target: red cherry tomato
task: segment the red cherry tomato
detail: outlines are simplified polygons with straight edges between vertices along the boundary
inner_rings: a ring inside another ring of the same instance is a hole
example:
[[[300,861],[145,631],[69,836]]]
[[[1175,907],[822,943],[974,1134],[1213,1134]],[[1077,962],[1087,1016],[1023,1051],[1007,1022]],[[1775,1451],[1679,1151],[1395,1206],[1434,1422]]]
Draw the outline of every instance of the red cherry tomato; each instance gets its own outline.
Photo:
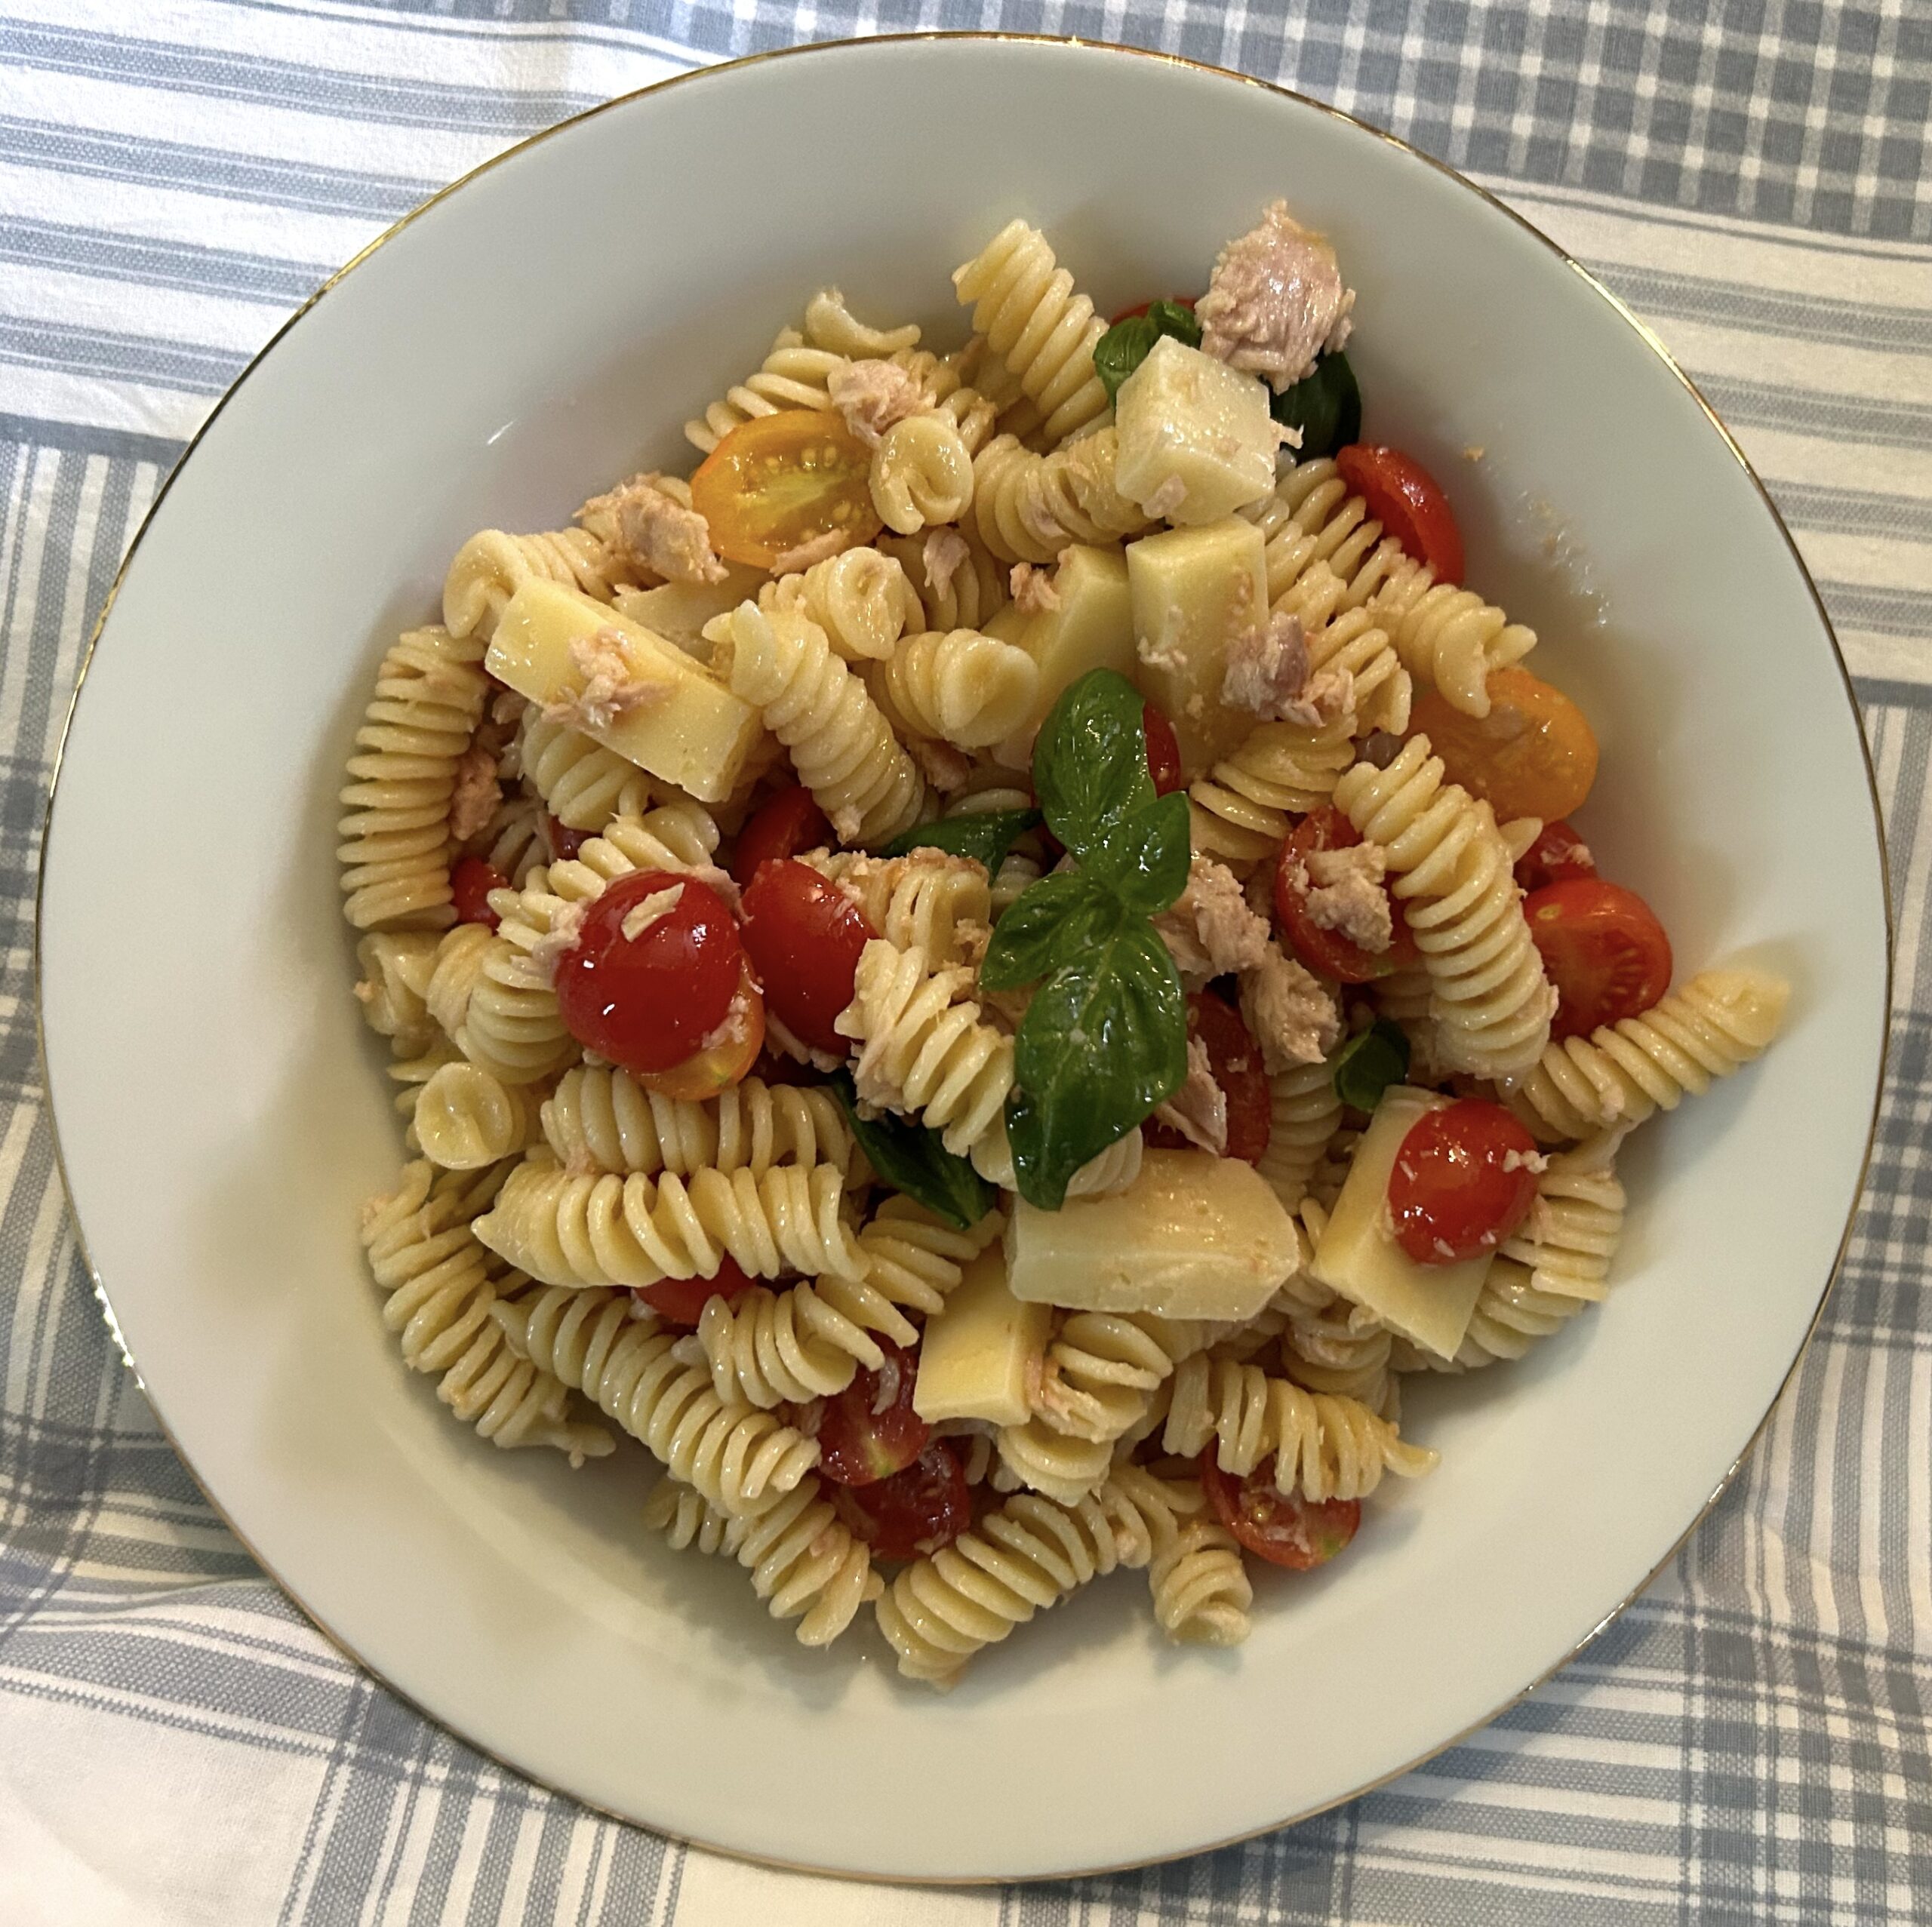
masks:
[[[1347,936],[1315,922],[1307,907],[1310,887],[1305,861],[1312,852],[1355,847],[1363,840],[1346,816],[1333,806],[1324,806],[1303,818],[1285,837],[1277,865],[1274,892],[1277,925],[1282,938],[1305,965],[1320,976],[1348,984],[1370,982],[1415,963],[1418,954],[1401,905],[1392,899],[1392,934],[1389,948],[1379,954],[1366,951]]]
[[[1216,1459],[1217,1447],[1211,1445],[1200,1456],[1198,1476],[1215,1515],[1247,1550],[1269,1563],[1293,1570],[1309,1570],[1327,1563],[1351,1542],[1360,1525],[1361,1508],[1359,1500],[1314,1501],[1298,1493],[1284,1495],[1275,1489],[1272,1455],[1244,1480],[1221,1470]]]
[[[586,912],[576,943],[558,961],[553,979],[565,1025],[580,1041],[617,1064],[641,1074],[669,1071],[697,1053],[728,1016],[743,973],[745,956],[736,920],[718,893],[694,877],[675,873],[643,871],[620,877],[608,887]],[[626,935],[624,922],[653,896],[673,893],[675,899],[633,935]]]
[[[731,873],[741,885],[749,886],[766,862],[794,857],[801,851],[831,846],[835,841],[829,820],[808,790],[795,784],[775,794],[755,811],[740,832],[731,859]]]
[[[1536,1198],[1535,1142],[1524,1126],[1502,1106],[1484,1099],[1463,1099],[1426,1114],[1410,1129],[1398,1151],[1389,1182],[1389,1203],[1397,1242],[1410,1259],[1422,1265],[1451,1264],[1491,1252],[1521,1225]]]
[[[957,1538],[971,1522],[973,1505],[963,1467],[954,1449],[943,1440],[933,1440],[912,1464],[897,1473],[860,1486],[835,1486],[832,1490],[835,1508],[848,1526],[882,1558],[909,1560],[935,1552]]]
[[[1149,769],[1157,794],[1164,796],[1186,786],[1180,752],[1176,733],[1171,722],[1161,711],[1151,703],[1143,704],[1143,726]]]
[[[883,1366],[878,1371],[862,1368],[844,1391],[824,1401],[818,1428],[821,1474],[838,1485],[868,1486],[904,1470],[921,1456],[930,1441],[930,1428],[913,1410],[912,1399],[918,1368],[918,1354],[886,1342]]]
[[[765,862],[743,893],[743,942],[764,986],[765,997],[774,1016],[800,1040],[817,1048],[843,1056],[851,1044],[833,1028],[834,1019],[851,1002],[857,966],[866,943],[878,935],[864,914],[838,887],[803,863],[787,858]]]
[[[1226,1100],[1226,1156],[1257,1163],[1267,1149],[1272,1129],[1272,1106],[1269,1086],[1260,1050],[1239,1011],[1211,990],[1195,994],[1188,999],[1189,1037],[1199,1037],[1208,1052],[1213,1074]],[[1191,1142],[1171,1125],[1149,1124],[1149,1142],[1159,1148],[1187,1148]]]
[[[1514,868],[1516,882],[1526,893],[1538,890],[1549,884],[1594,877],[1597,872],[1592,854],[1568,822],[1560,819],[1547,823]]]
[[[451,871],[451,886],[455,914],[459,922],[485,924],[493,933],[498,927],[499,919],[487,900],[491,890],[509,887],[509,879],[481,859],[472,856],[459,859]]]
[[[552,813],[546,812],[543,819],[544,837],[555,860],[565,861],[574,860],[591,833],[571,829]]]
[[[1667,936],[1649,906],[1635,893],[1592,876],[1549,884],[1526,897],[1523,910],[1547,974],[1560,998],[1551,1034],[1558,1038],[1583,1034],[1650,1009],[1664,995],[1671,980],[1673,957]]]
[[[1111,317],[1111,325],[1121,321],[1146,315],[1155,300],[1164,297],[1153,297],[1136,306],[1124,309]],[[1192,312],[1195,306],[1196,297],[1170,297],[1165,298]]]
[[[722,1256],[717,1274],[711,1278],[666,1279],[649,1286],[632,1288],[632,1295],[657,1312],[666,1323],[694,1329],[698,1324],[706,1305],[715,1295],[734,1302],[754,1283],[728,1252]]]
[[[1464,573],[1464,548],[1454,515],[1441,487],[1418,461],[1401,451],[1385,445],[1355,444],[1340,450],[1334,458],[1344,483],[1364,499],[1370,513],[1411,557],[1429,565],[1439,581],[1460,585]]]

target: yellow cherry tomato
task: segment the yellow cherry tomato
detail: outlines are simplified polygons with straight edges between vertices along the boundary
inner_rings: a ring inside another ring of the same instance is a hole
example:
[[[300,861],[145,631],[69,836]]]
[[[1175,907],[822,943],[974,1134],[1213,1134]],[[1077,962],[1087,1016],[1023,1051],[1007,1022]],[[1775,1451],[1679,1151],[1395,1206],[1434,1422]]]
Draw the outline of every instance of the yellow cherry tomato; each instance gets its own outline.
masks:
[[[1487,679],[1490,714],[1478,719],[1453,707],[1438,691],[1430,690],[1416,701],[1412,712],[1411,733],[1426,733],[1451,779],[1491,805],[1499,821],[1532,816],[1547,822],[1570,817],[1589,795],[1596,773],[1599,749],[1594,733],[1577,705],[1561,691],[1519,666],[1493,671]]]
[[[730,561],[769,570],[781,556],[832,534],[844,533],[855,546],[869,541],[884,525],[869,494],[871,452],[832,411],[791,409],[748,420],[724,436],[691,478],[692,504],[708,522],[712,542],[720,554]]]

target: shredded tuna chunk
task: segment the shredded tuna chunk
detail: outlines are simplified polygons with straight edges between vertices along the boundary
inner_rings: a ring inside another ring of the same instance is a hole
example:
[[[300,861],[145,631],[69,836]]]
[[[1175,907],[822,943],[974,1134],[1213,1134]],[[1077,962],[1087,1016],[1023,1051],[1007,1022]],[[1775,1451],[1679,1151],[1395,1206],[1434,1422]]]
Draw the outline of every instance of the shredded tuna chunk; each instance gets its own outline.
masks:
[[[1334,1046],[1340,1035],[1341,1015],[1335,998],[1298,960],[1287,957],[1272,939],[1266,945],[1260,962],[1240,979],[1239,1000],[1244,1016],[1260,1046],[1265,1065],[1271,1075],[1322,1059]]]
[[[1020,561],[1011,571],[1010,585],[1015,606],[1023,614],[1031,616],[1057,610],[1062,602],[1054,579],[1054,571]]]
[[[592,733],[608,729],[622,715],[662,702],[673,693],[671,684],[657,677],[639,674],[632,661],[626,637],[608,625],[586,638],[574,638],[569,647],[572,666],[583,680],[580,690],[543,705],[545,719]]]
[[[709,584],[724,581],[727,573],[712,545],[706,518],[666,491],[662,475],[652,473],[633,477],[615,490],[585,503],[578,513],[578,521],[611,543],[630,564],[672,581]]]
[[[1270,203],[1257,226],[1223,247],[1195,312],[1202,327],[1201,349],[1234,367],[1263,376],[1278,392],[1311,373],[1319,351],[1340,348],[1348,336],[1355,295],[1343,284],[1334,251],[1327,241],[1303,229],[1290,216],[1285,201]]]
[[[932,788],[943,794],[958,791],[972,776],[974,767],[971,758],[946,742],[914,736],[908,733],[903,745]]]
[[[1172,907],[1154,919],[1155,928],[1166,943],[1183,980],[1195,988],[1215,976],[1253,968],[1260,961],[1268,942],[1269,925],[1249,907],[1239,881],[1226,866],[1211,858],[1198,853],[1192,858],[1188,885]]]
[[[1188,1068],[1186,1079],[1172,1097],[1156,1108],[1154,1119],[1179,1131],[1189,1142],[1218,1157],[1225,1154],[1227,1143],[1227,1110],[1226,1095],[1214,1075],[1207,1047],[1198,1037],[1189,1038],[1187,1048]]]
[[[1392,942],[1393,928],[1390,902],[1382,881],[1386,874],[1386,854],[1380,844],[1366,841],[1346,848],[1309,850],[1302,861],[1309,884],[1305,906],[1309,920],[1318,927],[1333,930],[1372,955],[1386,953]]]
[[[466,841],[485,828],[493,819],[500,801],[497,759],[488,748],[474,742],[457,761],[450,810],[450,835],[458,842]]]
[[[869,447],[875,447],[886,432],[897,423],[928,408],[928,398],[921,383],[906,369],[891,361],[878,359],[860,359],[834,371],[827,383],[827,392],[852,434]]]
[[[587,901],[566,902],[552,914],[548,929],[536,940],[529,953],[531,963],[547,978],[554,979],[555,970],[563,957],[576,946],[589,907]]]
[[[837,555],[854,545],[854,536],[850,529],[829,530],[776,556],[769,571],[774,577],[802,572],[817,563]]]
[[[1281,704],[1279,719],[1318,729],[1343,715],[1352,715],[1355,705],[1355,680],[1352,672],[1343,668],[1321,669],[1311,675],[1298,696]]]
[[[635,942],[653,925],[674,910],[683,896],[684,886],[677,883],[650,893],[626,913],[620,924],[620,933],[626,942]]]
[[[1145,514],[1157,519],[1168,518],[1186,501],[1186,481],[1178,474],[1171,474],[1140,505]]]
[[[952,528],[942,527],[933,530],[926,536],[921,557],[928,584],[933,594],[943,596],[958,569],[971,562],[971,549],[964,539]]]
[[[1245,628],[1229,638],[1226,651],[1222,699],[1228,705],[1248,711],[1263,721],[1282,720],[1288,706],[1300,698],[1309,679],[1309,659],[1300,616],[1292,611],[1281,610],[1270,614],[1264,624]]]

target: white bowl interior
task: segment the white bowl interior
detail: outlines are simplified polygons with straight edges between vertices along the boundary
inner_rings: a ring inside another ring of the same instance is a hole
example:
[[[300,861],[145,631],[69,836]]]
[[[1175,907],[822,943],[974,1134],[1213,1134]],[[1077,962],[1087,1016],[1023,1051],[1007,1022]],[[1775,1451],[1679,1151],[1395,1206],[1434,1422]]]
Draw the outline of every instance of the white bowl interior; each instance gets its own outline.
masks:
[[[1662,1561],[1755,1432],[1810,1325],[1858,1185],[1880,1064],[1885,988],[1884,892],[1859,732],[1822,616],[1742,463],[1664,363],[1588,281],[1506,213],[1395,144],[1303,102],[1162,59],[1063,45],[962,41],[838,46],[691,77],[564,128],[429,207],[330,292],[242,382],[177,477],[128,567],[78,706],[52,816],[41,936],[48,1062],[70,1184],[92,1257],[158,1409],[188,1460],[271,1572],[367,1664],[480,1747],[603,1808],[739,1852],[888,1876],[1022,1876],[1148,1860],[1254,1831],[1370,1784],[1482,1720],[1563,1658]],[[449,555],[474,528],[555,527],[584,495],[641,465],[688,463],[678,424],[756,360],[815,286],[837,282],[865,315],[963,335],[947,272],[1013,212],[1039,220],[1100,309],[1201,285],[1218,244],[1277,195],[1332,235],[1360,297],[1353,346],[1372,435],[1412,448],[1448,485],[1469,540],[1472,579],[1546,637],[1535,665],[1580,696],[1602,736],[1603,777],[1582,824],[1607,868],[1650,896],[1690,970],[1748,952],[1795,979],[1789,1032],[1759,1068],[1641,1133],[1628,1157],[1635,1209],[1613,1300],[1515,1367],[1414,1392],[1407,1429],[1444,1452],[1435,1477],[1379,1498],[1351,1555],[1313,1578],[1269,1575],[1250,1645],[1229,1655],[1164,1651],[1128,1577],[1024,1629],[943,1701],[894,1680],[881,1647],[808,1655],[764,1617],[738,1571],[646,1543],[634,1516],[648,1481],[641,1450],[574,1475],[546,1457],[494,1453],[452,1425],[381,1329],[354,1237],[358,1200],[391,1182],[401,1154],[377,1050],[358,1022],[332,863],[333,793],[375,661],[396,628],[429,618]]]

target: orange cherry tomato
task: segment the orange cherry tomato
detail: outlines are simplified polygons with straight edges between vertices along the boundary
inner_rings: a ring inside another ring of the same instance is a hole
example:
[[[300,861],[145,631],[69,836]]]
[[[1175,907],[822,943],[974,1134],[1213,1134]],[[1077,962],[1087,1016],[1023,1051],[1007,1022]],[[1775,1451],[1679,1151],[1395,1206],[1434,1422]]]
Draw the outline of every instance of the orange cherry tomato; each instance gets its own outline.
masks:
[[[1535,1200],[1537,1145],[1525,1126],[1500,1105],[1483,1099],[1464,1099],[1423,1114],[1406,1134],[1398,1151],[1389,1181],[1388,1203],[1397,1243],[1418,1265],[1450,1265],[1493,1252],[1521,1226]]]
[[[1560,998],[1550,1034],[1555,1039],[1583,1034],[1647,1010],[1659,1002],[1669,986],[1674,962],[1667,935],[1646,902],[1634,892],[1592,876],[1551,884],[1530,894],[1523,910],[1547,975]]]
[[[1546,823],[1515,867],[1515,881],[1526,893],[1537,890],[1549,884],[1595,876],[1597,870],[1591,853],[1570,823],[1561,820]]]
[[[712,1277],[666,1278],[649,1286],[632,1287],[633,1296],[656,1311],[668,1323],[691,1328],[697,1326],[706,1303],[715,1295],[732,1302],[752,1286],[753,1281],[728,1253],[722,1255],[717,1272]]]
[[[1364,499],[1371,515],[1411,558],[1427,564],[1438,581],[1460,585],[1464,573],[1464,550],[1459,527],[1444,493],[1423,466],[1403,451],[1384,445],[1355,443],[1338,450],[1334,459],[1343,481]]]
[[[784,554],[831,533],[844,532],[855,545],[867,542],[884,527],[869,493],[871,453],[835,412],[796,409],[749,419],[724,437],[691,478],[692,504],[706,518],[717,551],[729,561],[769,570]]]
[[[748,958],[744,963],[736,990],[723,1022],[697,1051],[678,1064],[660,1072],[638,1075],[638,1081],[648,1089],[674,1099],[697,1101],[715,1096],[741,1081],[759,1056],[766,1030],[764,999]]]
[[[1487,681],[1491,708],[1487,717],[1475,718],[1451,706],[1438,690],[1429,690],[1416,700],[1412,711],[1411,733],[1426,733],[1451,779],[1492,806],[1500,821],[1531,816],[1550,822],[1570,816],[1586,800],[1594,782],[1600,752],[1593,730],[1575,703],[1557,689],[1521,667],[1493,670]]]
[[[1273,885],[1277,926],[1284,942],[1306,966],[1318,975],[1345,983],[1368,983],[1414,963],[1419,954],[1400,904],[1392,900],[1392,940],[1388,950],[1371,953],[1340,933],[1315,921],[1308,907],[1311,887],[1306,860],[1312,853],[1356,847],[1363,839],[1345,813],[1331,805],[1318,807],[1296,824],[1283,842]]]
[[[1359,1500],[1314,1501],[1297,1492],[1283,1495],[1275,1487],[1272,1454],[1244,1479],[1222,1471],[1217,1459],[1217,1447],[1211,1444],[1199,1455],[1200,1480],[1215,1515],[1246,1549],[1270,1563],[1292,1570],[1309,1570],[1325,1563],[1346,1547],[1358,1531],[1361,1513]]]
[[[755,811],[739,833],[731,858],[731,872],[740,885],[749,887],[764,862],[795,857],[801,851],[831,846],[835,841],[829,819],[809,792],[795,783],[776,792]]]

